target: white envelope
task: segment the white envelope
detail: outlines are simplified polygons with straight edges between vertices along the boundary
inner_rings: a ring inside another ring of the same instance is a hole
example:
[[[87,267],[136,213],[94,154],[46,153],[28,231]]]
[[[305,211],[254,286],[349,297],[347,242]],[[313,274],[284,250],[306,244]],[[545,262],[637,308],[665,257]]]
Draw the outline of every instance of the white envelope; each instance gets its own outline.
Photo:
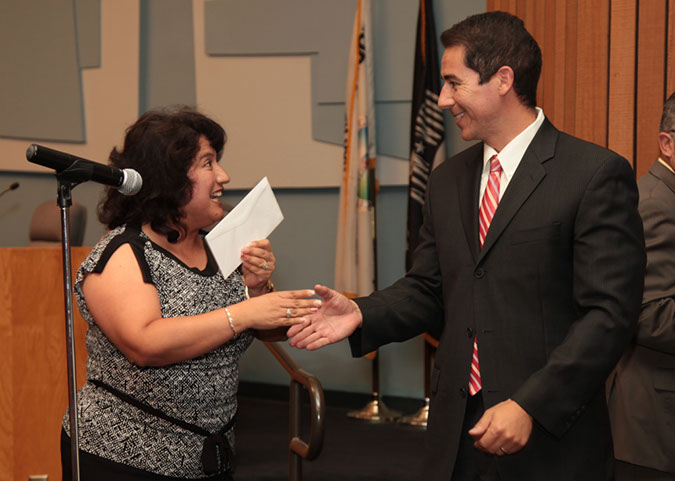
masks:
[[[238,205],[215,226],[206,236],[207,243],[214,256],[222,274],[226,279],[241,263],[241,249],[252,241],[264,239],[282,222],[283,216],[266,176],[240,201]]]

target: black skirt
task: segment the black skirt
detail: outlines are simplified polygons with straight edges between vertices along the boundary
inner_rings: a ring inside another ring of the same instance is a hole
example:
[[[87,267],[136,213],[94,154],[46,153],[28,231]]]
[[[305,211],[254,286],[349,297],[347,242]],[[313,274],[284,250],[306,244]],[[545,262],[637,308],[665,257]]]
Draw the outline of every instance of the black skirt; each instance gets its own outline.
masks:
[[[166,481],[185,481],[189,479],[192,481],[219,481],[231,478],[226,478],[222,475],[213,477],[201,478],[183,478],[166,476],[149,472],[123,464],[112,461],[80,450],[79,455],[79,459],[80,481],[147,481],[151,480]],[[71,442],[69,435],[62,428],[61,437],[61,449],[62,477],[62,481],[68,481],[72,479]]]

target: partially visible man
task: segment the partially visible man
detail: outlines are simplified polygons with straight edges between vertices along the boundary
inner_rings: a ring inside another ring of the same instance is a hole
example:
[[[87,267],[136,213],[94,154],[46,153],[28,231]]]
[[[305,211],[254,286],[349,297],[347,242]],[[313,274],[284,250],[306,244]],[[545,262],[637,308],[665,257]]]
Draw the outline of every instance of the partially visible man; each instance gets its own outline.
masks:
[[[675,480],[675,92],[665,103],[658,136],[660,158],[652,164],[649,171],[638,182],[640,196],[639,211],[642,216],[647,253],[647,264],[642,308],[634,340],[618,365],[610,388],[609,399],[616,460],[616,481],[643,480]]]
[[[626,160],[615,153],[558,131],[536,105],[536,90],[542,63],[540,48],[518,18],[503,12],[490,12],[467,18],[441,34],[445,48],[441,69],[444,85],[437,104],[452,113],[464,139],[481,141],[438,166],[429,177],[422,228],[410,271],[393,285],[353,302],[323,285],[315,288],[324,301],[319,311],[309,317],[309,323],[290,329],[291,345],[314,349],[349,336],[353,355],[363,355],[384,344],[409,339],[425,332],[442,332],[431,378],[431,402],[421,480],[428,481],[607,481],[612,478],[614,459],[604,383],[629,343],[640,311],[644,277],[645,255],[634,170]]]

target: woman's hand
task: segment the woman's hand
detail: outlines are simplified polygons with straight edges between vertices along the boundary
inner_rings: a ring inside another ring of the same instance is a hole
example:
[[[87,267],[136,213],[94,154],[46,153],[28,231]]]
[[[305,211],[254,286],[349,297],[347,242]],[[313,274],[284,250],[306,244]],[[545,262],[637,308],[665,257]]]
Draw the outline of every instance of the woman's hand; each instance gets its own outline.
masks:
[[[137,260],[129,244],[124,244],[113,253],[102,273],[89,273],[83,282],[82,289],[89,309],[97,325],[109,340],[131,361],[141,366],[164,366],[194,358],[210,351],[232,339],[234,335],[228,321],[227,314],[223,308],[197,315],[163,318],[158,294],[154,285],[145,282]],[[300,323],[322,303],[317,299],[305,299],[314,295],[313,289],[267,294],[228,307],[237,333],[249,328],[268,329]]]
[[[253,241],[247,246],[242,249],[242,273],[244,281],[249,291],[251,298],[265,293],[271,275],[274,270],[276,260],[271,247],[269,240],[265,239],[263,240]]]
[[[297,324],[306,323],[306,316],[316,312],[322,304],[322,300],[314,299],[309,299],[316,293],[312,290],[296,290],[294,291],[278,291],[255,297],[228,307],[237,333],[246,329],[267,330],[282,327],[287,327]]]

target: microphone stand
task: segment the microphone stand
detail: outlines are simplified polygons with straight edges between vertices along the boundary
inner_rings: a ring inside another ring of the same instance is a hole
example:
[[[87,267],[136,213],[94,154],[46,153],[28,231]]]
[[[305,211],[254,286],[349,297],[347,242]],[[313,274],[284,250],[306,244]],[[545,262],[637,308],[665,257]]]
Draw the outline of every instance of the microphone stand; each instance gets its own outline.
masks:
[[[68,169],[56,174],[58,186],[58,204],[61,211],[63,277],[65,304],[66,342],[68,377],[68,388],[70,427],[71,455],[72,481],[79,481],[80,477],[79,468],[79,442],[77,410],[77,388],[74,339],[73,304],[73,296],[71,266],[71,250],[69,238],[70,232],[70,207],[72,203],[71,191],[75,186],[79,185],[79,181],[71,180],[68,175]]]
[[[6,194],[6,193],[16,189],[19,187],[19,183],[17,182],[16,182],[12,184],[7,188],[0,192],[0,197],[1,197]]]

